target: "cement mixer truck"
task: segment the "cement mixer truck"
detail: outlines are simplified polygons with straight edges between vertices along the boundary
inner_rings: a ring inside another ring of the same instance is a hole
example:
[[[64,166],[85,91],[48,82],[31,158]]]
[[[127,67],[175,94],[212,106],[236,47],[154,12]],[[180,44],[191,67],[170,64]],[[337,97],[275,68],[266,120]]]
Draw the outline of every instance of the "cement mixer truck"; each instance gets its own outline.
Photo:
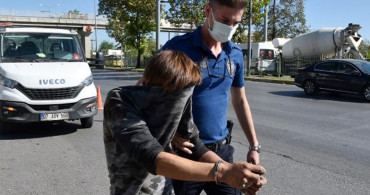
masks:
[[[278,48],[281,52],[282,62],[281,67],[285,73],[290,73],[300,67],[312,63],[309,59],[319,59],[320,56],[326,56],[329,58],[348,58],[365,59],[359,52],[359,47],[362,41],[362,37],[358,33],[360,25],[351,23],[345,28],[340,27],[334,28],[323,28],[300,35],[292,39],[275,38],[273,41],[274,47]]]

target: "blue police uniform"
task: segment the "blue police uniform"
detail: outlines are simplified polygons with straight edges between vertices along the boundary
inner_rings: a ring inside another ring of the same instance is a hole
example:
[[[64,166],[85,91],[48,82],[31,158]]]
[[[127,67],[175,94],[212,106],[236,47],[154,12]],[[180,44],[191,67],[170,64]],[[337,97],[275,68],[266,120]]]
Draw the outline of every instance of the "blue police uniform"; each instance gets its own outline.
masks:
[[[201,26],[194,31],[181,36],[176,37],[167,42],[163,47],[164,50],[168,49],[181,51],[185,53],[197,64],[202,68],[202,75],[203,77],[201,86],[196,86],[193,95],[193,112],[194,120],[200,132],[200,139],[206,144],[214,143],[223,139],[228,134],[228,130],[226,129],[227,113],[227,109],[231,86],[236,87],[243,87],[245,83],[243,71],[244,65],[242,51],[236,44],[229,41],[223,44],[223,48],[221,53],[217,59],[212,52],[203,42],[201,36]]]
[[[228,133],[227,127],[227,110],[231,87],[243,87],[245,83],[243,70],[244,64],[242,50],[236,44],[229,41],[223,44],[221,53],[217,58],[204,43],[201,36],[201,25],[194,31],[184,35],[175,37],[169,41],[163,46],[162,50],[175,50],[184,52],[197,64],[201,67],[202,75],[202,84],[195,87],[193,94],[193,119],[200,132],[199,137],[204,143],[210,145],[225,140]],[[212,195],[223,194],[241,194],[239,190],[232,188],[225,184],[221,184],[217,185],[213,182],[194,182],[173,180],[173,186],[176,194],[198,194],[203,190]],[[231,163],[234,160],[232,156],[234,151],[233,147],[229,145],[225,145],[216,152],[222,159]]]

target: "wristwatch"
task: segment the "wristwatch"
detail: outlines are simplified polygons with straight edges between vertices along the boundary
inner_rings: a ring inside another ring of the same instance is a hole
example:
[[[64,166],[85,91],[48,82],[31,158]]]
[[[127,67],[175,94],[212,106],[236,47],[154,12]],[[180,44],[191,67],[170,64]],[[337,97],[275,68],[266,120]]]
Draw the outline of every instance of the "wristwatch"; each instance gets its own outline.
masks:
[[[251,151],[258,151],[256,152],[260,153],[261,145],[255,146],[251,146],[250,144],[249,149]]]

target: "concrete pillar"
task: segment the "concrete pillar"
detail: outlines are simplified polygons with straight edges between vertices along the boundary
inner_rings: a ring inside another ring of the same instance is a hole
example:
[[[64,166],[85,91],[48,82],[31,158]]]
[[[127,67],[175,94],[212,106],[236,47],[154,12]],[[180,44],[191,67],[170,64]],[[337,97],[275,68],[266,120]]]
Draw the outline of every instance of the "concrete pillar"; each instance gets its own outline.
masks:
[[[92,26],[83,26],[83,28],[77,31],[81,38],[82,45],[85,52],[86,58],[92,58],[91,53],[91,40],[90,36],[93,31],[94,30]]]

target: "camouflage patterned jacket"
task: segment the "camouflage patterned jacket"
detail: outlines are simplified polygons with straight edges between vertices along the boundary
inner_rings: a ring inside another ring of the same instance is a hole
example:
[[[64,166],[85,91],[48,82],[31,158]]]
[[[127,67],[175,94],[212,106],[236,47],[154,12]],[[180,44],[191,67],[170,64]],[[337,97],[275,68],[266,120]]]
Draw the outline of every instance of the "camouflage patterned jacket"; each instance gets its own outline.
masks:
[[[201,141],[198,135],[199,133],[193,121],[191,103],[191,96],[193,92],[193,87],[174,93],[169,93],[158,87],[142,86],[128,86],[114,89],[109,92],[104,105],[104,120],[103,124],[104,132],[104,141],[111,187],[111,194],[137,194],[148,173],[156,174],[156,158],[159,153],[170,147],[170,142],[177,131],[182,137],[190,139],[195,146],[192,150],[193,154],[192,158],[196,160],[200,158],[208,150]]]

